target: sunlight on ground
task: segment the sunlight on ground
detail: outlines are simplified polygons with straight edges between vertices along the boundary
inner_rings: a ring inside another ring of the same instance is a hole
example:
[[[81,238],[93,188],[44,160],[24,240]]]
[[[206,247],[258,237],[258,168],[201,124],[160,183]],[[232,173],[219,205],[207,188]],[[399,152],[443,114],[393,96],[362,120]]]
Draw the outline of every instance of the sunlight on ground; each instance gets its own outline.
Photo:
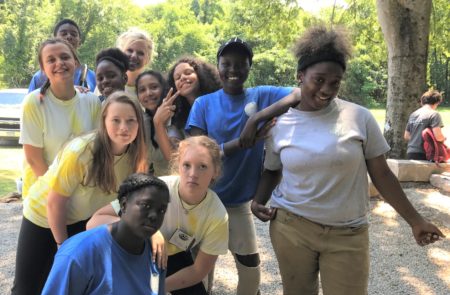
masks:
[[[430,193],[427,193],[423,200],[423,203],[427,206],[442,212],[449,213],[450,211],[450,198],[447,196],[443,195],[438,192],[434,192]]]
[[[414,294],[425,295],[431,295],[436,294],[425,282],[415,277],[410,273],[408,269],[404,267],[400,267],[398,270],[401,275],[401,279],[407,284],[412,286],[416,289],[416,293]]]
[[[399,215],[398,214],[389,204],[383,201],[379,201],[372,210],[372,214],[375,214],[384,217],[383,222],[387,225],[391,227],[396,227],[399,225],[397,219]]]
[[[440,267],[440,270],[438,271],[438,275],[442,281],[446,283],[449,289],[450,289],[450,252],[445,250],[433,247],[433,248],[429,249],[428,251],[428,255],[432,262]]]

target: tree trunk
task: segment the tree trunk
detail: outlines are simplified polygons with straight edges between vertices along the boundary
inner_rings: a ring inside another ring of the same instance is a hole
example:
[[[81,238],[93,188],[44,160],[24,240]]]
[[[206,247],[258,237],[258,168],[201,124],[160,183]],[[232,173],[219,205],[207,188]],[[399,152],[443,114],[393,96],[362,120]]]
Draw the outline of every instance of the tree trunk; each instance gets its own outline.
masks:
[[[388,88],[386,112],[386,120],[384,134],[391,148],[389,158],[404,158],[406,150],[406,144],[403,139],[404,130],[410,113],[419,107],[418,101],[421,95],[426,89],[426,77],[429,30],[432,0],[377,0],[377,14],[388,49]]]

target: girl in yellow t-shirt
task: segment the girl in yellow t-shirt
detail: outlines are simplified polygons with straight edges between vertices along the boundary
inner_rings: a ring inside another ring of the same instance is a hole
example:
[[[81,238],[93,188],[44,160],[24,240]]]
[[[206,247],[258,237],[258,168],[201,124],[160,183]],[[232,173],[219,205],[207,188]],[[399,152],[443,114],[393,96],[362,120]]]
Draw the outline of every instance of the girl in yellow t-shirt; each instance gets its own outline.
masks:
[[[219,177],[221,168],[220,148],[213,140],[205,136],[189,137],[180,142],[178,149],[174,155],[172,164],[174,175],[160,177],[169,187],[170,199],[164,221],[160,230],[166,241],[168,256],[166,286],[166,290],[174,295],[190,294],[203,295],[207,294],[206,289],[202,281],[213,268],[218,255],[227,254],[228,244],[228,216],[225,208],[215,192],[209,189],[210,184]],[[87,227],[90,228],[101,224],[114,222],[119,219],[118,214],[120,207],[118,202],[114,202],[96,212],[89,222]],[[191,255],[191,249],[196,249],[196,255]]]
[[[146,172],[148,169],[142,111],[139,105],[135,102],[124,92],[114,92],[104,104],[102,109],[100,126],[97,131],[74,139],[64,147],[47,171],[30,189],[28,197],[23,202],[23,218],[18,243],[14,284],[12,290],[12,294],[40,294],[50,270],[56,250],[68,237],[85,230],[85,225],[87,221],[96,210],[107,204],[116,198],[119,184],[130,174],[136,172]]]
[[[23,172],[23,187],[22,196],[26,199],[30,187],[37,179],[45,173],[63,145],[72,138],[93,130],[97,127],[98,119],[101,107],[99,99],[93,93],[81,93],[74,88],[74,72],[79,64],[75,50],[66,40],[55,38],[44,41],[40,46],[38,56],[41,69],[48,78],[44,86],[28,94],[25,98],[22,106],[21,123],[21,132],[19,141],[23,146],[25,160]]]

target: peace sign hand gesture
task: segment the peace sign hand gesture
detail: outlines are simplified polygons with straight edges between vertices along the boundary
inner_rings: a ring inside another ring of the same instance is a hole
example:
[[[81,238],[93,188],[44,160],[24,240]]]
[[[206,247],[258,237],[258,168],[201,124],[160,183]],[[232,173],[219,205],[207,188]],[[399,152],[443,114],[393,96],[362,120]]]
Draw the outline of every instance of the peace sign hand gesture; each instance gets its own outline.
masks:
[[[179,95],[179,91],[175,92],[172,96],[173,90],[173,88],[171,88],[168,93],[166,97],[162,100],[162,103],[158,108],[154,116],[153,120],[155,125],[163,124],[167,124],[172,116],[174,115],[175,110],[176,106],[173,104],[175,100]]]

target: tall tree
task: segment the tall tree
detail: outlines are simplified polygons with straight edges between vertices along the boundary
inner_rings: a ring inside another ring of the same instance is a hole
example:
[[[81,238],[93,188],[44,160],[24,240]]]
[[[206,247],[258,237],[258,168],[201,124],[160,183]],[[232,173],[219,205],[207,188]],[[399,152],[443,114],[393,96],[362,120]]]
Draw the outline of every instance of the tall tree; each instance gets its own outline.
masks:
[[[418,105],[418,99],[420,95],[426,88],[426,80],[429,30],[431,10],[431,0],[377,0],[377,11],[378,17],[388,49],[388,88],[386,121],[384,134],[392,149],[389,156],[393,158],[403,158],[407,148],[402,138],[409,115]]]

